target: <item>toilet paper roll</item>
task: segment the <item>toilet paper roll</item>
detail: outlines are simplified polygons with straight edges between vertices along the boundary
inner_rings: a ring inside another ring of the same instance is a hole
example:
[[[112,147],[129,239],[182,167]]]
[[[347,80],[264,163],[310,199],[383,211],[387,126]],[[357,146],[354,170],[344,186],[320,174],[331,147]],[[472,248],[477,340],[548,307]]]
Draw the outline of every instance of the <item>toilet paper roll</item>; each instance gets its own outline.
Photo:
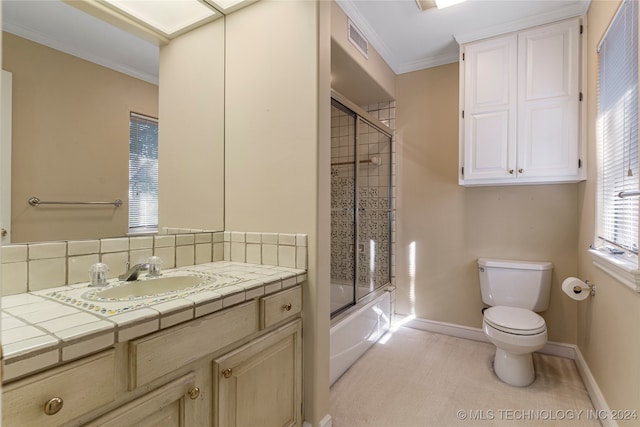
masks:
[[[586,283],[579,279],[574,277],[569,277],[564,280],[562,284],[562,288],[563,292],[573,299],[579,301],[585,300],[590,294],[589,286]]]

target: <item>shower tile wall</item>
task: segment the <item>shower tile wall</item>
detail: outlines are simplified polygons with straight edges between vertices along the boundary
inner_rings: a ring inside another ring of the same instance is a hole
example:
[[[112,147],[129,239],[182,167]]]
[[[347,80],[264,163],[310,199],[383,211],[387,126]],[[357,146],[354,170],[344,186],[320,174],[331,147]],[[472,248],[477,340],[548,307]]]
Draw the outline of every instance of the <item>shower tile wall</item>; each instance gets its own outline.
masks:
[[[362,106],[362,108],[366,111],[373,117],[377,119],[388,126],[393,130],[395,130],[396,110],[396,104],[395,100],[390,102],[387,102]]]
[[[361,124],[358,152],[361,160],[379,157],[381,165],[369,164],[361,164],[359,171],[358,199],[361,212],[358,232],[360,240],[358,282],[361,288],[358,293],[361,296],[378,287],[388,283],[390,274],[389,239],[395,237],[393,232],[389,236],[389,213],[387,209],[391,208],[389,197],[389,155],[395,164],[395,159],[387,137],[365,124]],[[332,278],[333,282],[351,283],[354,269],[354,213],[352,208],[354,201],[355,174],[353,165],[332,166],[332,251],[331,264]],[[332,163],[354,161],[353,139],[355,130],[353,117],[332,106]],[[374,112],[373,116],[388,124],[395,124],[395,105],[386,103],[367,106],[367,110]],[[375,257],[371,263],[371,253]],[[372,245],[376,246],[372,252]]]

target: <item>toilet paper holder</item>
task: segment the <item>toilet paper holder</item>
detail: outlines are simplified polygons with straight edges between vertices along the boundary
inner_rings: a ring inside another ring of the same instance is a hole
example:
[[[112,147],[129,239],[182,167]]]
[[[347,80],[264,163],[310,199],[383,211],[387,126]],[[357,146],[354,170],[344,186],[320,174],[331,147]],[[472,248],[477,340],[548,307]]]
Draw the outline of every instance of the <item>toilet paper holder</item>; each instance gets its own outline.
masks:
[[[572,290],[575,294],[579,294],[584,291],[589,291],[589,295],[591,296],[595,296],[596,294],[596,285],[592,283],[590,283],[587,279],[583,282],[588,286],[586,287],[577,285],[573,286]]]

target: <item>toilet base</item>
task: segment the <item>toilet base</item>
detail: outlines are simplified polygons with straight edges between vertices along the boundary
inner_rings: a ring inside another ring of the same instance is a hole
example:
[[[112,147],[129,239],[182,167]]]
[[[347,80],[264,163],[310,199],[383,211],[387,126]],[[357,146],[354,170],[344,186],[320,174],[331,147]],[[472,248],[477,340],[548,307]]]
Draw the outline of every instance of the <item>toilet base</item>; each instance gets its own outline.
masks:
[[[500,380],[508,384],[521,387],[530,385],[535,379],[535,374],[532,357],[532,353],[518,354],[510,353],[500,348],[496,348],[496,352],[494,360],[494,371]]]

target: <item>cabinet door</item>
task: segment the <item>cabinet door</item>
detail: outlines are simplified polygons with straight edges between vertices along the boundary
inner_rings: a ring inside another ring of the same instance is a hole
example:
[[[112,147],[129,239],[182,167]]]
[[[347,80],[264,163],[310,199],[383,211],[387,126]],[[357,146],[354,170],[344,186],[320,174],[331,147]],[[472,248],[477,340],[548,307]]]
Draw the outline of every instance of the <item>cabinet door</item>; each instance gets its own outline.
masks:
[[[518,178],[555,177],[576,176],[578,172],[579,122],[579,20],[575,19],[520,32],[518,36],[519,98],[518,106],[519,118],[517,168]]]
[[[248,427],[301,426],[301,321],[297,320],[278,329],[214,361],[214,388],[217,392],[214,401],[214,425],[220,427],[244,426]]]
[[[516,160],[515,144],[516,140],[517,76],[517,35],[509,35],[483,41],[471,43],[465,47],[464,68],[465,102],[464,102],[464,180],[493,179],[513,179]]]
[[[169,427],[187,427],[196,425],[196,401],[199,397],[199,389],[196,389],[195,378],[194,374],[188,374],[161,387],[127,404],[110,412],[102,417],[85,425],[88,426],[115,427],[154,427],[158,426]]]

